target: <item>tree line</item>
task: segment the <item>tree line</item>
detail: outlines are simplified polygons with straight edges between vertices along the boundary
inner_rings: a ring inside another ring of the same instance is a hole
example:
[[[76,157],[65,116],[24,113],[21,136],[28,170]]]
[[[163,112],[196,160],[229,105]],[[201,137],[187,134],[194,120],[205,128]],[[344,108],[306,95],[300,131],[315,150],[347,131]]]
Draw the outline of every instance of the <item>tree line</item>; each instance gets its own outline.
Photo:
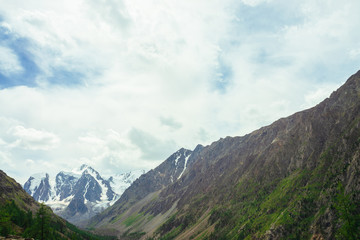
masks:
[[[69,239],[80,240],[84,239],[95,240],[106,240],[115,239],[114,237],[102,236],[98,236],[79,229],[73,225],[54,216],[50,208],[43,204],[41,204],[35,215],[29,210],[25,211],[21,209],[15,204],[14,200],[7,201],[7,203],[0,207],[0,236],[16,235],[20,235],[25,238],[33,238],[37,240],[54,239],[52,240]]]

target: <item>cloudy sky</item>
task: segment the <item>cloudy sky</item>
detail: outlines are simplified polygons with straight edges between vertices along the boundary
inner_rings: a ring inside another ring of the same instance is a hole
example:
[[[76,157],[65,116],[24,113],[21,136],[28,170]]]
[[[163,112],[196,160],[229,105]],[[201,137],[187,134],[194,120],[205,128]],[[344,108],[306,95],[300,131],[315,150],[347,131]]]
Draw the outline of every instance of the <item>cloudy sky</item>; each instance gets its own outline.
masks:
[[[78,167],[83,163],[88,163],[103,174],[119,173],[135,169],[150,169],[155,167],[180,147],[192,149],[199,143],[206,145],[222,137],[243,135],[283,117],[315,105],[328,96],[360,68],[360,1],[316,0],[146,0],[66,0],[58,1],[36,0],[0,0],[0,168],[22,183],[32,174],[39,172],[53,173]]]

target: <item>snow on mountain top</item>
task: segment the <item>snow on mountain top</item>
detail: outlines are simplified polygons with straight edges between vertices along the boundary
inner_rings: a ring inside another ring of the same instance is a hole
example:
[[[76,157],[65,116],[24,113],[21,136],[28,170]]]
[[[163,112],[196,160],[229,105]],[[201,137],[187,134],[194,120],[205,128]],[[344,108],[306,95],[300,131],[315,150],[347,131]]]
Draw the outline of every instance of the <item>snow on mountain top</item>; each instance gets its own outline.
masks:
[[[191,155],[192,151],[184,148],[181,148],[181,149],[174,153],[172,156],[176,156],[175,160],[174,161],[175,166],[179,165],[178,164],[179,159],[182,157],[189,157],[187,156]]]
[[[79,175],[82,175],[83,172],[87,170],[89,171],[87,172],[97,172],[95,169],[90,166],[86,164],[83,164],[79,167],[71,170],[71,173]]]
[[[131,176],[139,176],[145,173],[147,171],[139,169],[137,170],[132,170],[128,172],[122,173],[118,173],[110,176],[108,177],[121,178],[129,178]]]
[[[145,170],[135,170],[125,173],[117,174],[109,178],[111,187],[115,193],[119,194],[120,195],[129,187],[131,183],[141,176],[141,175],[145,173]]]
[[[143,174],[145,173],[145,170],[135,170],[128,172],[114,175],[103,178],[104,175],[101,175],[89,165],[84,164],[77,168],[70,171],[60,171],[55,177],[51,177],[51,179],[47,173],[38,173],[31,176],[27,182],[30,192],[34,193],[39,186],[40,186],[41,182],[47,178],[49,180],[50,188],[50,192],[51,199],[48,201],[55,204],[65,205],[65,202],[60,202],[60,198],[59,191],[61,191],[63,184],[66,184],[65,188],[71,188],[66,191],[71,191],[73,185],[80,179],[82,175],[89,175],[93,177],[98,183],[101,188],[101,202],[107,202],[107,194],[108,188],[105,182],[102,182],[107,180],[109,183],[112,191],[116,194],[116,198],[120,197],[120,196],[131,184],[134,181]],[[70,184],[72,186],[66,186]],[[86,194],[86,188],[85,191]]]
[[[43,173],[38,173],[31,175],[29,179],[24,185],[24,187],[26,183],[29,183],[29,187],[28,190],[32,193],[34,193],[38,187],[41,183],[41,181],[42,181],[49,177],[50,176],[46,173],[42,172]]]
[[[68,176],[72,176],[78,178],[80,178],[81,174],[82,173],[72,172],[65,171],[61,171],[57,174],[67,175]]]

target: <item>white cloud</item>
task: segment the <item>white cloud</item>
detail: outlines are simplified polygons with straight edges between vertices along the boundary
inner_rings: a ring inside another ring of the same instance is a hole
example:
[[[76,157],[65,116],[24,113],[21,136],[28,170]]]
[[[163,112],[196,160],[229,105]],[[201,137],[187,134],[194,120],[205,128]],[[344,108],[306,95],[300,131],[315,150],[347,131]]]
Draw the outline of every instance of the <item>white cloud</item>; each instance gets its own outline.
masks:
[[[0,22],[0,31],[6,36],[7,36],[12,33],[12,29],[10,25],[8,23],[4,22]]]
[[[250,5],[248,6],[254,7],[262,3],[266,2],[270,2],[272,0],[240,0],[246,5]]]
[[[98,137],[93,133],[89,133],[79,138],[77,149],[82,149],[83,152],[82,159],[85,163],[102,168],[105,173],[112,174],[115,172],[123,172],[127,170],[142,168],[145,169],[149,169],[154,166],[146,160],[148,159],[142,159],[142,149],[135,145],[124,135],[112,129],[108,129],[102,133],[98,133]]]
[[[15,142],[10,145],[13,147],[18,147],[30,150],[49,150],[56,147],[58,144],[60,140],[55,134],[48,132],[31,128],[26,128],[22,126],[15,126],[14,128],[10,129],[10,133],[16,138]]]
[[[0,162],[2,166],[9,165],[12,167],[13,167],[13,164],[12,166],[10,158],[7,153],[3,152],[0,151]]]
[[[29,168],[33,168],[33,167],[35,163],[35,161],[31,159],[26,159],[25,161],[25,165],[29,170]]]
[[[169,127],[169,128],[174,130],[179,129],[182,127],[182,124],[175,119],[171,117],[160,117],[160,121],[162,125]]]
[[[141,150],[142,158],[148,160],[158,160],[164,157],[164,152],[169,152],[169,148],[170,149],[170,153],[176,151],[176,145],[174,141],[172,140],[163,140],[159,138],[161,136],[156,136],[156,137],[152,135],[151,134],[139,129],[133,128],[129,133],[129,138],[132,144],[136,146]]]
[[[14,74],[17,74],[23,71],[23,69],[19,60],[17,56],[12,50],[7,47],[5,47],[0,45],[0,73],[8,77]]]
[[[144,1],[136,0],[70,0],[51,2],[41,0],[27,1],[14,0],[3,2],[0,12],[4,19],[8,33],[27,40],[26,50],[40,71],[36,78],[40,88],[18,87],[0,90],[0,136],[5,143],[0,145],[11,161],[18,165],[28,158],[29,171],[43,171],[43,165],[57,169],[78,167],[85,161],[101,171],[112,171],[117,172],[139,167],[152,168],[179,147],[193,148],[199,143],[205,144],[227,135],[241,135],[301,109],[314,105],[336,88],[360,65],[358,54],[360,34],[358,30],[360,18],[357,10],[360,6],[359,1],[349,1],[345,4],[337,1],[285,1],[245,0],[241,2],[233,0],[219,0],[179,1],[157,0]],[[59,70],[83,74],[83,84],[73,87],[48,83],[59,74]],[[219,78],[230,84],[220,91],[217,86]],[[16,143],[14,148],[9,148],[8,143]],[[13,61],[14,70],[19,62]],[[17,57],[12,53],[9,59]]]
[[[355,58],[354,59],[359,57],[360,55],[360,48],[356,49],[353,49],[349,51],[349,54],[351,58]]]
[[[303,106],[305,108],[309,108],[314,106],[323,100],[328,97],[330,97],[330,94],[336,89],[340,87],[339,85],[329,84],[331,85],[325,85],[316,87],[315,89],[307,93],[304,98],[305,100],[305,102]]]

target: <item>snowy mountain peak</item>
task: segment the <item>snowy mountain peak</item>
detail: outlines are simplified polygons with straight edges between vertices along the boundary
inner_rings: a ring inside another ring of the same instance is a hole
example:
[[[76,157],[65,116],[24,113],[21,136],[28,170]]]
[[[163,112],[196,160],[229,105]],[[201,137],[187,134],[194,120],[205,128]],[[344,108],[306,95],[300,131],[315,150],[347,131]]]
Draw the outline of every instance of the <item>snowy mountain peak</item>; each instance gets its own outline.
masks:
[[[83,174],[84,171],[92,172],[96,172],[96,170],[90,166],[86,164],[83,164],[79,167],[71,170],[71,173],[78,174],[80,175]]]
[[[145,170],[135,170],[128,172],[114,175],[114,176],[109,177],[108,182],[110,183],[111,187],[114,191],[114,192],[119,193],[119,192],[123,193],[131,184],[133,182],[138,178],[145,173]]]
[[[94,178],[98,180],[103,180],[103,179],[98,172],[91,167],[89,166],[85,167],[87,168],[83,168],[82,176],[83,175],[90,175]]]
[[[54,191],[55,189],[56,196],[58,196],[58,200],[62,201],[63,200],[67,198],[72,194],[74,187],[76,183],[80,177],[80,175],[69,172],[60,171],[56,176],[55,181]]]
[[[54,178],[50,178],[49,174],[45,173],[40,173],[32,175],[24,185],[24,188],[35,200],[44,202],[48,205],[59,215],[72,222],[77,222],[91,217],[97,213],[110,206],[116,201],[130,184],[146,171],[138,170],[104,178],[95,169],[88,165],[84,164],[80,167],[69,172],[65,171],[60,171]]]
[[[49,174],[45,173],[39,173],[31,176],[28,180],[24,185],[24,190],[32,196],[37,201],[48,201],[50,198],[52,194],[49,181]]]
[[[31,175],[31,177],[33,177],[35,179],[40,179],[48,177],[50,175],[48,173],[42,172],[43,173],[39,173]]]
[[[83,171],[85,169],[91,167],[85,164],[82,164],[80,168],[78,169],[81,171]]]
[[[84,171],[83,172],[85,171],[98,173],[97,172],[95,169],[88,165],[84,164],[80,167],[80,171]]]
[[[176,166],[178,166],[179,162],[179,161],[181,158],[185,158],[191,155],[192,151],[190,150],[186,150],[188,149],[181,148],[181,149],[174,153],[173,156],[175,157],[174,164]]]

